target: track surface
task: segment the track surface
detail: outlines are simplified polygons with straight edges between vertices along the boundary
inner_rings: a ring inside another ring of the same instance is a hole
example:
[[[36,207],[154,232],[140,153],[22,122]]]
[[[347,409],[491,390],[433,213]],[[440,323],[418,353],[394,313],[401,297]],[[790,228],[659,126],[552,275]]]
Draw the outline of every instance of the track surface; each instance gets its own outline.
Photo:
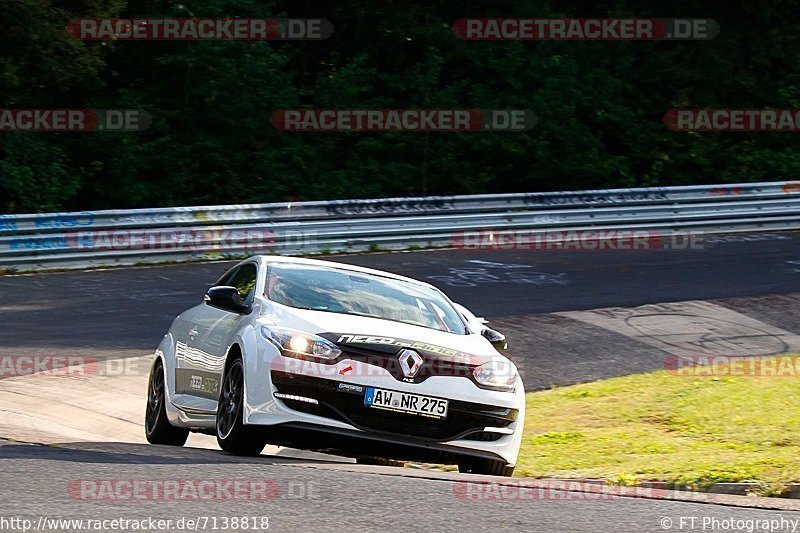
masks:
[[[528,390],[662,368],[665,352],[649,344],[558,312],[692,300],[720,299],[716,304],[726,306],[780,328],[800,333],[800,302],[774,301],[773,295],[800,293],[800,234],[796,233],[708,236],[700,250],[616,251],[484,251],[450,250],[335,256],[332,260],[387,270],[433,283],[509,336],[509,354],[520,368]],[[0,277],[0,354],[71,354],[113,359],[150,354],[176,315],[200,301],[205,291],[232,263],[221,262],[187,265]]]
[[[497,317],[692,300],[716,299],[800,292],[800,233],[774,233],[708,237],[703,250],[613,251],[489,251],[450,250],[337,256],[330,256],[331,260],[381,269],[425,280],[437,285],[453,299],[482,316]],[[201,300],[205,290],[231,263],[219,262],[174,266],[104,270],[43,275],[0,277],[0,347],[82,347],[151,350],[177,314]]]
[[[269,515],[273,530],[409,530],[474,531],[492,528],[544,531],[660,531],[660,518],[669,516],[677,527],[679,516],[753,519],[778,517],[778,513],[695,503],[624,498],[604,500],[465,501],[458,497],[453,480],[401,478],[395,470],[269,457],[243,461],[210,450],[157,448],[131,444],[60,444],[62,449],[0,442],[0,517],[56,515],[73,518],[118,518]],[[798,347],[800,290],[800,238],[797,234],[731,235],[706,243],[704,250],[631,252],[613,251],[433,251],[334,257],[330,259],[383,269],[430,281],[508,334],[512,356],[521,368],[530,389],[658,368],[670,350],[656,335],[630,333],[603,314],[576,311],[706,299],[670,314],[693,317],[712,309],[717,317],[734,312],[733,330],[750,329],[748,349],[763,346],[769,353]],[[138,358],[151,352],[175,315],[199,301],[204,291],[228,266],[227,262],[176,266],[0,277],[0,354],[80,354],[111,358]],[[283,492],[272,502],[244,502],[84,501],[68,496],[70,481],[92,479],[232,479],[272,479]],[[290,497],[289,491],[305,483],[316,496]],[[702,334],[703,342],[725,346],[729,339],[716,328],[717,340]],[[75,404],[81,405],[81,391],[71,391]],[[114,406],[86,406],[106,412]],[[784,517],[796,519],[799,514],[783,512]],[[689,331],[685,346],[694,343]]]
[[[369,472],[342,471],[331,465],[268,458],[242,460],[206,450],[179,450],[133,445],[72,445],[65,449],[11,444],[0,445],[0,463],[3,480],[0,490],[4,512],[37,519],[43,515],[48,517],[109,519],[116,518],[143,519],[148,517],[171,519],[205,517],[269,516],[271,531],[549,531],[660,531],[662,518],[670,518],[677,528],[681,516],[712,517],[718,520],[800,519],[800,512],[746,509],[700,503],[631,498],[594,499],[547,491],[547,498],[510,501],[464,499],[459,481],[401,477],[393,474],[392,469],[374,469]],[[221,479],[268,480],[276,489],[274,499],[263,501],[181,501],[113,499],[102,501],[81,498],[80,490],[68,490],[80,481],[123,480],[217,480]],[[42,483],[42,477],[31,472],[48,472],[47,483]],[[724,530],[710,527],[704,531]]]

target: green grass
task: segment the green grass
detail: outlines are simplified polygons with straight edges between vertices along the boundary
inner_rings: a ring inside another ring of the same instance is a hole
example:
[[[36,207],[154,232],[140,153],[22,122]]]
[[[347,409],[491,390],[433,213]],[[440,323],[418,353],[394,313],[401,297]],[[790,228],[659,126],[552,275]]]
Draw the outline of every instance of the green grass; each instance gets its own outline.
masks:
[[[603,478],[612,483],[629,485],[644,480],[666,481],[672,485],[702,488],[717,482],[764,482],[764,494],[780,494],[788,483],[800,480],[800,379],[788,377],[776,378],[705,378],[677,376],[659,372],[628,376],[528,394],[525,431],[516,476],[574,478]]]

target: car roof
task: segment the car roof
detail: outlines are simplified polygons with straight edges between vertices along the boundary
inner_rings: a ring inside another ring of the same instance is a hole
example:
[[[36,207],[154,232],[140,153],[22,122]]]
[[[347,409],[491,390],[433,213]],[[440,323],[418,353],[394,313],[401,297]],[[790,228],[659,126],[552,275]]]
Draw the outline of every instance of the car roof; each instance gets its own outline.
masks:
[[[323,267],[340,269],[369,274],[423,285],[433,287],[431,284],[415,279],[379,270],[343,263],[332,261],[312,259],[288,256],[268,255],[258,255],[250,258],[244,261],[251,261],[256,259],[263,264],[276,263],[306,265]]]

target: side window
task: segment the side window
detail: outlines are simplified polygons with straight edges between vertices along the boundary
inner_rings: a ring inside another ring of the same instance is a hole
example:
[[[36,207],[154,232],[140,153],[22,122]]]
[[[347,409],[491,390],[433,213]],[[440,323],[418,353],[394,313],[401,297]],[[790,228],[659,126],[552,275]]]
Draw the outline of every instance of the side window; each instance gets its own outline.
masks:
[[[236,288],[244,302],[249,303],[250,298],[253,294],[257,278],[257,266],[251,263],[248,263],[241,266],[225,284]]]

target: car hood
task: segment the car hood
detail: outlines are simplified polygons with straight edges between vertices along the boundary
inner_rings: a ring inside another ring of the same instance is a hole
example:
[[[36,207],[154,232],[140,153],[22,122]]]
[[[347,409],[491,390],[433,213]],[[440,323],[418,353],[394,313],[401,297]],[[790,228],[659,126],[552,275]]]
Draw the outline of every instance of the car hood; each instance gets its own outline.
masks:
[[[276,325],[318,334],[342,347],[348,347],[388,353],[396,353],[405,346],[424,351],[428,356],[456,361],[468,362],[472,364],[494,360],[507,360],[485,338],[477,334],[460,335],[390,320],[321,311],[296,309],[272,304],[263,315]]]

